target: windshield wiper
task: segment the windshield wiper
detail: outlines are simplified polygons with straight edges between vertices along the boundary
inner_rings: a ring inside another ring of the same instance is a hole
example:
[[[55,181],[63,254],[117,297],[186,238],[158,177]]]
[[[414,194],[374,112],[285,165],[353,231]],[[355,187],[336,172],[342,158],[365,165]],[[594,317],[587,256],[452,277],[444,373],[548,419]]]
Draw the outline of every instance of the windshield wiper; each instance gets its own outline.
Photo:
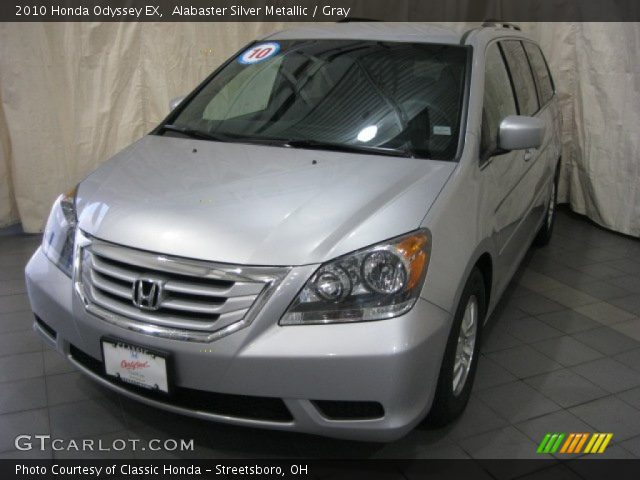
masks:
[[[160,131],[167,131],[179,133],[191,138],[207,140],[222,142],[227,142],[230,140],[224,136],[202,131],[198,130],[181,127],[174,125],[170,124],[166,124],[160,127]]]
[[[274,139],[266,137],[254,137],[233,133],[227,133],[221,134],[186,128],[170,124],[162,125],[159,130],[164,131],[169,131],[179,133],[192,138],[223,142],[270,145],[281,145],[286,142],[286,139]]]
[[[340,151],[354,153],[376,154],[381,155],[396,156],[400,156],[408,158],[414,158],[413,153],[407,150],[381,147],[376,147],[360,145],[353,145],[327,142],[312,140],[288,140],[283,145],[294,148],[325,150]]]
[[[408,150],[360,145],[353,145],[336,143],[305,139],[289,139],[262,137],[251,137],[237,134],[223,135],[206,132],[198,130],[185,128],[170,124],[164,124],[159,130],[179,133],[192,138],[223,142],[232,142],[278,146],[282,146],[294,148],[339,151],[354,153],[376,154],[381,155],[396,156],[400,156],[408,158],[415,158],[412,152]]]

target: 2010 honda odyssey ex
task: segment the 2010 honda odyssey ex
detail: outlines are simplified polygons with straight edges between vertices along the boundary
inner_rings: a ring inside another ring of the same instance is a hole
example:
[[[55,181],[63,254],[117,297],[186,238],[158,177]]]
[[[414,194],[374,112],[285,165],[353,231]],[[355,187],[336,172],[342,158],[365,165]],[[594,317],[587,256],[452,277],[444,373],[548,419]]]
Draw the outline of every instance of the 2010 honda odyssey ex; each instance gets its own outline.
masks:
[[[244,48],[183,99],[155,130],[114,157],[54,203],[41,246],[25,268],[36,330],[83,373],[116,391],[150,405],[183,414],[230,423],[365,440],[390,441],[405,434],[427,416],[438,424],[451,420],[461,413],[469,398],[479,354],[482,328],[532,241],[548,242],[553,227],[560,148],[560,117],[552,79],[541,50],[515,27],[502,23],[460,32],[423,24],[352,23],[301,28],[273,34]]]

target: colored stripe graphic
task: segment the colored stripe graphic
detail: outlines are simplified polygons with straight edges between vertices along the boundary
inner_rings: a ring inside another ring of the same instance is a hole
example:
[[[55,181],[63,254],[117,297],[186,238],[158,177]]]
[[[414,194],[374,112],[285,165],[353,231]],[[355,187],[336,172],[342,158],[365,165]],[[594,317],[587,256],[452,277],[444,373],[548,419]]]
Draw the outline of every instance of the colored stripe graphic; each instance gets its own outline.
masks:
[[[593,435],[586,447],[585,453],[595,454],[603,453],[608,445],[610,441],[614,434],[608,433],[598,433]]]
[[[538,446],[537,453],[542,453],[546,454],[551,453],[551,454],[555,453],[558,449],[562,441],[565,437],[565,433],[549,433],[545,435],[542,441]]]
[[[537,453],[542,454],[554,454],[557,452],[561,454],[578,454],[582,453],[591,454],[600,454],[604,452],[613,437],[613,433],[572,433],[568,434],[562,433],[547,433],[540,443],[537,449]]]
[[[581,452],[583,447],[589,436],[589,434],[587,433],[583,433],[582,436],[582,438],[576,447],[576,452],[574,453],[579,453]]]

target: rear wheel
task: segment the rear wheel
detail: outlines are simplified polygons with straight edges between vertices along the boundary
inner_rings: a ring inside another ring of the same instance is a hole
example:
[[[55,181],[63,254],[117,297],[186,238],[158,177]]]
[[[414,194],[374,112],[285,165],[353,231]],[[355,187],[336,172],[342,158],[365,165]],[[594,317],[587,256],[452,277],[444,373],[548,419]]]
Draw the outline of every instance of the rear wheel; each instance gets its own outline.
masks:
[[[557,210],[557,194],[558,178],[559,166],[553,180],[549,201],[548,199],[546,212],[544,221],[533,243],[538,246],[544,246],[548,245],[551,239]]]
[[[478,269],[474,268],[466,284],[458,306],[442,363],[434,402],[427,419],[429,423],[439,426],[449,423],[460,415],[464,411],[470,396],[478,361],[482,328],[486,309],[485,302],[485,288],[483,276]]]

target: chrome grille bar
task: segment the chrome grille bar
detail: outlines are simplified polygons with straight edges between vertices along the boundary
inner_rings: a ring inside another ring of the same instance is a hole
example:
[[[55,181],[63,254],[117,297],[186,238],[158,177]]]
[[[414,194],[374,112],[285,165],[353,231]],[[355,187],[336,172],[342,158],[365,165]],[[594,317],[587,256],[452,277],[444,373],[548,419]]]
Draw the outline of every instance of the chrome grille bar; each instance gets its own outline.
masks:
[[[118,326],[152,335],[182,340],[208,342],[229,334],[248,325],[289,271],[288,267],[249,267],[218,264],[157,254],[124,247],[88,237],[82,231],[78,233],[74,278],[76,289],[88,312]],[[162,290],[152,308],[144,308],[134,303],[135,285],[139,280],[152,281]]]

